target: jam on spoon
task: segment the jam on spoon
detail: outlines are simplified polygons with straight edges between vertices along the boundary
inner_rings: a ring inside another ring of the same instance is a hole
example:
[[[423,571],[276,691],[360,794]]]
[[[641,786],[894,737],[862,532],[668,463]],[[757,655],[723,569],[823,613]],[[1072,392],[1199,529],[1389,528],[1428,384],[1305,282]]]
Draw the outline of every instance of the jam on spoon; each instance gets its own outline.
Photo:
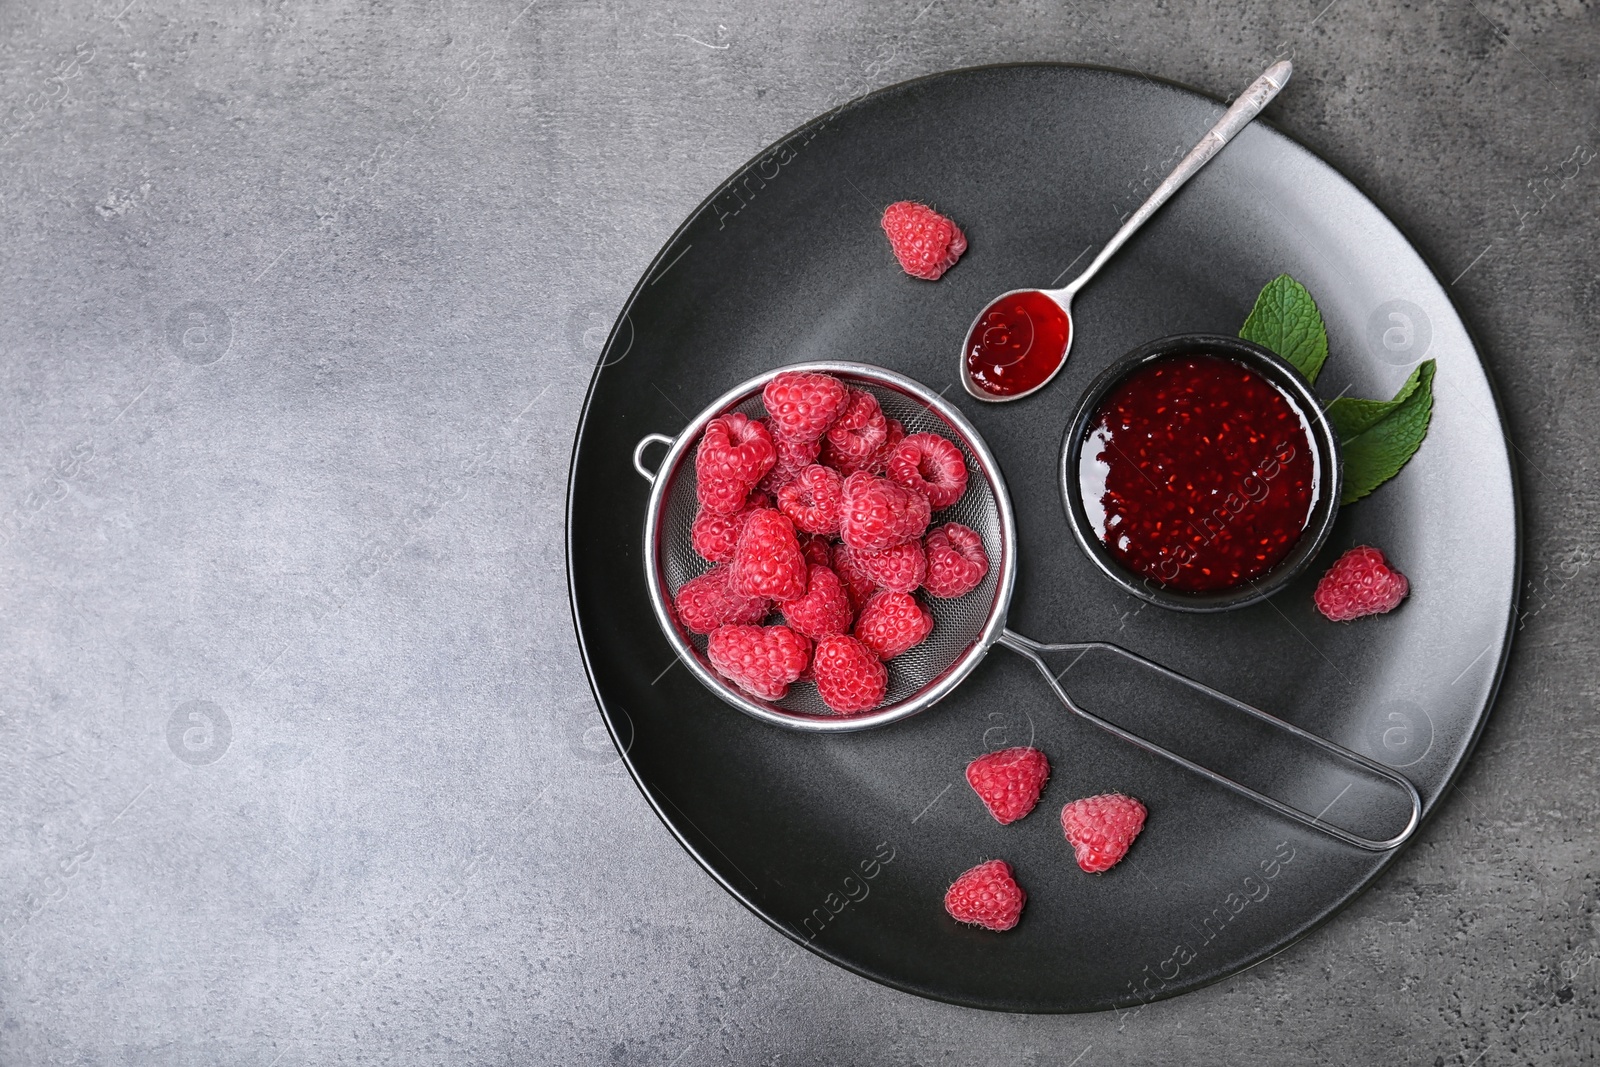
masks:
[[[1289,80],[1293,65],[1286,59],[1273,65],[1245,90],[1217,123],[1135,211],[1080,276],[1063,289],[1021,289],[1009,291],[987,305],[974,320],[962,347],[960,377],[968,393],[979,400],[1000,402],[1022,398],[1046,386],[1064,364],[1073,336],[1070,308],[1073,297],[1166,201],[1213,157],[1269,103]]]
[[[981,315],[968,340],[965,366],[970,379],[984,390],[999,395],[1019,394],[1041,385],[1055,373],[1070,342],[1071,321],[1066,311],[1046,294],[1036,290],[1020,290],[998,298]]]

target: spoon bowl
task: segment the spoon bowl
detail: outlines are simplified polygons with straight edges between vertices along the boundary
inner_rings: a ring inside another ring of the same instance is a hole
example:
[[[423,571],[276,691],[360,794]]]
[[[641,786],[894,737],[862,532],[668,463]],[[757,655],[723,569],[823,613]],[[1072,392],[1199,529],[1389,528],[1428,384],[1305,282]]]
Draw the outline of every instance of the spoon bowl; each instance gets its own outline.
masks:
[[[976,315],[963,348],[961,378],[968,392],[979,399],[996,401],[1019,399],[1045,387],[1064,366],[1074,335],[1070,309],[1071,293],[1032,289],[1014,289],[999,296]]]

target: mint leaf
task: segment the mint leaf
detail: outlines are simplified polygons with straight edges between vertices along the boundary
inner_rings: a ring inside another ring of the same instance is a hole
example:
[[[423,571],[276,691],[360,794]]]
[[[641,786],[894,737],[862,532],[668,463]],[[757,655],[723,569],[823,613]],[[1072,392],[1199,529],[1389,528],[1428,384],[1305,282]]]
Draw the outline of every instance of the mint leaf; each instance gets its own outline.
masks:
[[[1346,505],[1361,499],[1398,473],[1415,452],[1426,435],[1431,419],[1435,362],[1430,359],[1419,365],[1390,402],[1340,398],[1328,406],[1327,414],[1341,434],[1344,465],[1344,486],[1340,504]]]
[[[1341,440],[1346,442],[1370,429],[1395,410],[1416,391],[1421,381],[1422,369],[1420,364],[1411,374],[1392,400],[1382,401],[1343,397],[1337,398],[1327,406],[1326,413],[1338,432]]]
[[[1314,382],[1328,354],[1327,335],[1322,316],[1308,290],[1289,276],[1283,273],[1264,286],[1240,331],[1241,338],[1263,346],[1288,361],[1310,382]]]

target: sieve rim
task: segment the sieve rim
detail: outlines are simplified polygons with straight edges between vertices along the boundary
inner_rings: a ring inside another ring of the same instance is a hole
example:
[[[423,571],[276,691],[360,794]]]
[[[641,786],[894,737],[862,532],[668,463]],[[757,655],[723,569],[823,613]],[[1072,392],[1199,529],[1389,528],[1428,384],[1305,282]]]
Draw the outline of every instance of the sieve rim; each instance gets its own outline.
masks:
[[[678,658],[701,683],[727,703],[758,720],[797,731],[827,733],[855,732],[899,721],[931,707],[961,683],[1001,639],[1015,585],[1017,545],[1015,521],[1008,489],[998,464],[981,435],[961,411],[913,378],[874,365],[848,361],[810,361],[776,367],[738,383],[704,408],[675,437],[651,479],[643,535],[643,553],[647,592],[658,624]],[[659,566],[658,551],[668,488],[708,423],[759,393],[769,380],[784,372],[824,373],[898,389],[926,406],[958,432],[994,496],[999,528],[1000,560],[990,562],[999,572],[995,592],[981,629],[971,645],[932,681],[906,698],[862,714],[850,716],[798,713],[757,701],[737,689],[702,662],[672,615],[667,584]]]

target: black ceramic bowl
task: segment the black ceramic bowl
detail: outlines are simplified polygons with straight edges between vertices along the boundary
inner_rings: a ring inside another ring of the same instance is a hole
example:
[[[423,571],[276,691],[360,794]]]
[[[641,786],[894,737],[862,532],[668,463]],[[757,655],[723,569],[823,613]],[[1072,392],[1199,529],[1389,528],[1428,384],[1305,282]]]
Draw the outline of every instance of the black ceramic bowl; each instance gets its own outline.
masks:
[[[1318,553],[1335,521],[1342,488],[1342,462],[1337,434],[1304,377],[1286,361],[1265,348],[1237,337],[1195,334],[1162,338],[1137,348],[1107,368],[1087,389],[1067,430],[1063,444],[1060,477],[1067,517],[1076,541],[1101,572],[1135,596],[1162,607],[1189,612],[1213,612],[1248,606],[1271,596],[1303,571]],[[1115,558],[1093,529],[1083,506],[1079,474],[1080,454],[1093,421],[1108,394],[1128,376],[1152,361],[1185,354],[1202,354],[1222,357],[1241,364],[1267,378],[1302,414],[1316,453],[1318,479],[1316,499],[1301,539],[1272,570],[1231,589],[1197,593],[1168,588],[1155,579],[1133,571]]]

